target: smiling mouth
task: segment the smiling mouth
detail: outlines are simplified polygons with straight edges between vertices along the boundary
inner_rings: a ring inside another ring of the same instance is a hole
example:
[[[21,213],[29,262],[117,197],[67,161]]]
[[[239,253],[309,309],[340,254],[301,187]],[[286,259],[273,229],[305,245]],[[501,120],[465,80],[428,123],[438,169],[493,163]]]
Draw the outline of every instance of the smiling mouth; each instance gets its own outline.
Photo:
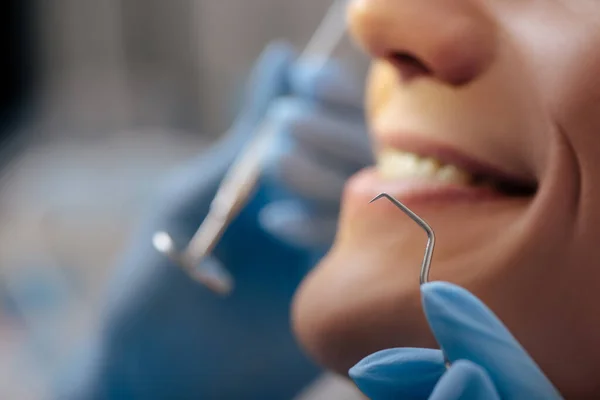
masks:
[[[381,179],[391,182],[409,182],[427,189],[427,186],[444,187],[482,189],[504,196],[517,197],[531,197],[537,192],[537,183],[523,178],[513,176],[454,152],[446,151],[431,151],[430,154],[410,152],[388,147],[380,150],[377,154],[377,159],[376,169]]]

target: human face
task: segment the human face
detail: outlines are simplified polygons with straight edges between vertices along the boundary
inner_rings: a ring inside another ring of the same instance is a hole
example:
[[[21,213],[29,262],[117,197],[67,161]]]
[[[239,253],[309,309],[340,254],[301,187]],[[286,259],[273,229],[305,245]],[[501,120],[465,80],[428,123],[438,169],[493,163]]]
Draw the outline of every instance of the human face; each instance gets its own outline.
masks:
[[[317,361],[342,373],[366,355],[383,348],[412,346],[437,347],[421,309],[418,275],[426,238],[420,227],[385,200],[368,205],[369,199],[384,191],[403,202],[431,225],[437,238],[430,279],[453,282],[469,289],[491,307],[513,332],[563,394],[579,396],[600,393],[600,314],[596,307],[600,306],[600,173],[600,0],[354,0],[349,5],[348,22],[357,43],[374,58],[368,83],[367,112],[377,165],[355,175],[346,186],[336,241],[326,257],[301,285],[294,303],[294,327],[301,342]]]

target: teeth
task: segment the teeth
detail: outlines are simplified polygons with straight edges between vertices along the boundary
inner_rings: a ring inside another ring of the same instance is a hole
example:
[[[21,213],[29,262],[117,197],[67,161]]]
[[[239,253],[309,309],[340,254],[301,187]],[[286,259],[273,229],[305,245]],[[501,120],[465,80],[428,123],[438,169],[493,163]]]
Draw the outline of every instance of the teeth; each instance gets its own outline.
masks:
[[[377,158],[377,168],[382,177],[386,179],[417,179],[427,181],[432,181],[463,184],[469,184],[472,180],[472,176],[467,172],[453,165],[443,165],[438,161],[432,158],[426,158],[420,157],[413,153],[402,152],[396,150],[386,149],[379,154]]]
[[[446,165],[440,169],[437,173],[437,178],[445,182],[466,184],[470,183],[471,179],[470,174],[463,170],[462,170],[455,166],[451,165]]]

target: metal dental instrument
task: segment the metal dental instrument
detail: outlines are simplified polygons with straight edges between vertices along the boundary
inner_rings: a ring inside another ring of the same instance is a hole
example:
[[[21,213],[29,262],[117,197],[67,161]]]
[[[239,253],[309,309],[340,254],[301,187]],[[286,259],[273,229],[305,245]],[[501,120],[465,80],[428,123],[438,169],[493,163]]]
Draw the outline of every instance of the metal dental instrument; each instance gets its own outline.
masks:
[[[161,253],[166,255],[187,272],[194,279],[219,294],[226,295],[233,289],[233,280],[224,270],[219,274],[211,274],[199,267],[202,260],[214,249],[227,227],[246,204],[255,189],[262,170],[264,156],[274,138],[275,130],[264,120],[258,128],[254,138],[234,161],[224,178],[210,206],[208,214],[184,250],[179,252],[171,236],[165,232],[156,232],[152,240],[154,248]],[[315,59],[324,65],[345,34],[345,21],[344,16],[346,0],[336,0],[332,4],[298,60],[299,63]]]
[[[429,282],[429,276],[432,256],[435,244],[435,235],[433,230],[428,223],[399,201],[393,197],[386,193],[381,193],[370,201],[370,203],[382,198],[386,198],[407,215],[422,228],[426,233],[428,238],[425,250],[425,252],[421,267],[420,276],[420,286],[428,282]]]
[[[426,233],[428,238],[422,263],[420,273],[420,285],[422,285],[429,282],[429,278],[431,262],[432,257],[435,244],[435,235],[433,230],[428,223],[403,204],[398,200],[386,193],[381,193],[371,200],[370,203],[382,198],[386,198],[407,215],[422,228]],[[442,349],[446,368],[449,368],[451,364],[445,353]]]

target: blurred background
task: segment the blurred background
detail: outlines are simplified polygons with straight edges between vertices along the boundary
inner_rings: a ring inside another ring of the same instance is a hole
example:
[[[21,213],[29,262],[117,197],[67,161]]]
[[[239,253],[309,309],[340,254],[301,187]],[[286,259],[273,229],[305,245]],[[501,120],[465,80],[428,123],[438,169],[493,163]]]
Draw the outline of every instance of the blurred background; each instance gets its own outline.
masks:
[[[44,399],[50,383],[78,340],[94,329],[93,322],[106,279],[138,218],[140,206],[154,184],[169,168],[200,152],[226,130],[238,110],[240,94],[250,68],[268,41],[283,37],[303,49],[331,2],[319,0],[288,1],[282,0],[48,0],[40,3],[29,0],[4,0],[0,4],[3,58],[0,158],[0,399]]]

